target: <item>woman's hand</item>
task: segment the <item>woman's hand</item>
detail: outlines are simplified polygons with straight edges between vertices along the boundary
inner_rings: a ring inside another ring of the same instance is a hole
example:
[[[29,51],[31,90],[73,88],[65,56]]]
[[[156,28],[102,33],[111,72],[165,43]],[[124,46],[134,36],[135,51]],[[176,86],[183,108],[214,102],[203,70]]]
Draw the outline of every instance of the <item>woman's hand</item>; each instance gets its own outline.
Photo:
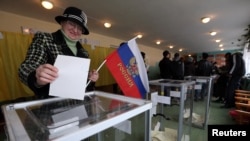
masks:
[[[99,78],[99,74],[96,70],[92,70],[89,74],[89,75],[88,79],[94,82],[96,82]]]
[[[38,86],[42,86],[52,82],[53,81],[58,77],[58,69],[50,64],[42,64],[44,65],[40,65],[36,70],[36,77],[37,81],[36,82]]]

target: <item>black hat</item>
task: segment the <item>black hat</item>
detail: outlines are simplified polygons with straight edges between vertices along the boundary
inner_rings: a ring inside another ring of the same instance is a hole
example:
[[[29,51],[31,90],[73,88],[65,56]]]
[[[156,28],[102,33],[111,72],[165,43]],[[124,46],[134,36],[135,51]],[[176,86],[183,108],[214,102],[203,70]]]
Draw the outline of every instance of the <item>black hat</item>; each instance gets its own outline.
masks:
[[[81,10],[75,7],[70,7],[66,8],[62,16],[56,16],[55,19],[60,25],[61,21],[69,20],[74,22],[81,26],[83,29],[82,34],[88,35],[89,34],[89,30],[87,28],[87,15]]]

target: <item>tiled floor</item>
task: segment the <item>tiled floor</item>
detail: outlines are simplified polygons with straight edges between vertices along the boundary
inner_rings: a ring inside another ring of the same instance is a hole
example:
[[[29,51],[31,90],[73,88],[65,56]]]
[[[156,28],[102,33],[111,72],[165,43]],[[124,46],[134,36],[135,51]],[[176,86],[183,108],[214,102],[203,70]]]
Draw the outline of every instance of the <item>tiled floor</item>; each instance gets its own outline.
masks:
[[[219,108],[222,104],[220,103],[210,102],[209,110],[208,115],[207,125],[231,125],[236,124],[234,120],[230,117],[229,112],[232,109]],[[178,125],[179,125],[178,121],[178,117],[176,112],[179,112],[179,106],[174,105],[176,106],[172,106],[168,107],[169,106],[164,107],[164,113],[171,116],[172,118],[174,115],[174,118],[167,120],[164,119],[159,116],[153,117],[152,122],[152,127],[153,129],[157,122],[161,121],[162,126],[165,127],[162,129],[169,128],[178,130]],[[204,126],[204,127],[200,124],[197,125],[199,126],[192,126],[190,129],[184,121],[183,130],[183,132],[186,133],[190,135],[190,141],[207,141],[207,126]],[[205,117],[205,112],[199,112],[201,111],[205,111],[205,103],[200,101],[194,103],[194,108],[193,112],[203,114]]]

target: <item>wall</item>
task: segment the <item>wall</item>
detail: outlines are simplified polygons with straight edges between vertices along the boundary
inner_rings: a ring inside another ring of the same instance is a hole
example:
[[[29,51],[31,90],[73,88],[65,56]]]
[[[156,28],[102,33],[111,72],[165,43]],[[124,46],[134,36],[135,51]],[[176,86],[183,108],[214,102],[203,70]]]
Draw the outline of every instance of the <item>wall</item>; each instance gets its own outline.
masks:
[[[15,32],[21,32],[21,27],[27,27],[41,31],[48,32],[53,32],[57,30],[61,26],[56,23],[57,22],[52,23],[46,22],[39,20],[26,17],[2,11],[0,11],[1,22],[0,23],[0,30],[4,31]],[[90,42],[97,43],[99,46],[108,47],[116,45],[117,46],[122,42],[125,40],[122,40],[97,34],[91,32],[91,34],[87,36],[84,36],[81,38],[86,39]],[[162,50],[138,44],[140,50],[146,53],[146,59],[147,59],[150,66],[155,66],[155,62],[156,64],[162,57]]]

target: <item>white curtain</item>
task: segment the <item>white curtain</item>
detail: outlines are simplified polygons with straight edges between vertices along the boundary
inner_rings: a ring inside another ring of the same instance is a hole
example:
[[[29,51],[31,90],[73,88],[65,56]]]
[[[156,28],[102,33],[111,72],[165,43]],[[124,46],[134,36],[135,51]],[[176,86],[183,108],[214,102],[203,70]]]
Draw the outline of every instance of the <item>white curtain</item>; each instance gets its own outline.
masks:
[[[250,46],[249,42],[247,43],[246,44],[244,48],[243,57],[244,61],[245,60],[246,74],[245,74],[248,78],[250,75]]]

